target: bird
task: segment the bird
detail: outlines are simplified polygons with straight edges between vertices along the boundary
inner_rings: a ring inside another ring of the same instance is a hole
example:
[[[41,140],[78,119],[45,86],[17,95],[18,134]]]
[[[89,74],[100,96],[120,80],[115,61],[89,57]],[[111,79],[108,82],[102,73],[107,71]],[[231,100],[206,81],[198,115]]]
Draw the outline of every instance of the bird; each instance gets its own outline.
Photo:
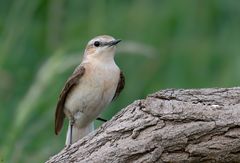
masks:
[[[77,66],[71,76],[67,80],[59,96],[56,107],[55,116],[55,134],[58,135],[62,128],[64,121],[65,117],[67,117],[69,121],[65,145],[69,146],[73,143],[84,137],[94,130],[94,121],[100,114],[113,100],[117,98],[123,89],[125,84],[125,78],[123,73],[120,69],[115,62],[114,58],[116,49],[116,46],[121,40],[108,35],[102,35],[92,38],[88,43],[85,49],[81,63]]]

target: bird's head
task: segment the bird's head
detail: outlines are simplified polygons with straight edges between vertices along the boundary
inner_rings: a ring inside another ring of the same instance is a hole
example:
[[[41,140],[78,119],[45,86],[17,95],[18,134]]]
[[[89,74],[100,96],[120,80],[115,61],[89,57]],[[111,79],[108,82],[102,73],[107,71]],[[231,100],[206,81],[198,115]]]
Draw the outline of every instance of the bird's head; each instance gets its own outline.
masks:
[[[116,46],[121,40],[115,39],[111,36],[105,35],[101,35],[103,36],[98,36],[89,41],[86,47],[84,54],[84,58],[91,58],[105,60],[109,59],[113,59],[115,54]]]

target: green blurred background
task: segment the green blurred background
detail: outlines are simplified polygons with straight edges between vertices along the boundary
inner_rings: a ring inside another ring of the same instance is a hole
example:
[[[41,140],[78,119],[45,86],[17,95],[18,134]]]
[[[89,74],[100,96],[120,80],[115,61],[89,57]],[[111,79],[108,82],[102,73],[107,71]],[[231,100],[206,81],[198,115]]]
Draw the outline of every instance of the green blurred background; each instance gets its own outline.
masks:
[[[229,87],[238,86],[240,82],[240,1],[234,0],[129,0],[40,0],[0,0],[0,139],[0,162],[43,162],[63,148],[65,141],[65,135],[67,124],[66,120],[64,129],[59,136],[54,135],[54,113],[58,96],[67,78],[72,72],[75,66],[79,64],[86,43],[92,38],[98,35],[107,34],[123,40],[117,51],[116,61],[125,73],[126,79],[126,87],[118,99],[103,113],[102,117],[109,119],[122,108],[137,99],[144,98],[147,94],[167,88]],[[97,122],[97,127],[101,122]]]

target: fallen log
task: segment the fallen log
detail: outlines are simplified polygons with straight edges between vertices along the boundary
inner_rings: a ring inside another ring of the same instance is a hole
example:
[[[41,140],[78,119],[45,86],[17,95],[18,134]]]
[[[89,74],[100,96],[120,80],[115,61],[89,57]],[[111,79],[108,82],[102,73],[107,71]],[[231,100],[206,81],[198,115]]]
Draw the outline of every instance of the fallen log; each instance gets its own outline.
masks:
[[[240,162],[240,88],[211,88],[209,89],[191,89],[187,90],[181,89],[169,89],[160,91],[150,95],[146,99],[138,100],[123,109],[109,121],[104,124],[98,129],[69,147],[65,148],[56,155],[50,158],[46,163],[61,162],[96,162],[101,163],[111,162],[115,163],[124,162],[122,163],[131,162],[197,162]]]

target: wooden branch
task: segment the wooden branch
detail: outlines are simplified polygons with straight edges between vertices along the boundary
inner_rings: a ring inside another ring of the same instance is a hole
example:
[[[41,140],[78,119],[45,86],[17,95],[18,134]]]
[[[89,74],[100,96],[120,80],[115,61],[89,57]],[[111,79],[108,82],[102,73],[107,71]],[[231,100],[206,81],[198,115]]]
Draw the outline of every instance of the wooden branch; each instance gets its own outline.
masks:
[[[94,132],[90,134],[68,148],[64,148],[61,152],[49,159],[47,163],[58,162],[96,162],[101,163],[112,162],[116,163],[123,162],[145,162],[143,163],[152,162],[240,162],[240,88],[222,89],[205,89],[179,90],[171,89],[160,91],[149,96],[145,99],[136,101],[124,109]]]

